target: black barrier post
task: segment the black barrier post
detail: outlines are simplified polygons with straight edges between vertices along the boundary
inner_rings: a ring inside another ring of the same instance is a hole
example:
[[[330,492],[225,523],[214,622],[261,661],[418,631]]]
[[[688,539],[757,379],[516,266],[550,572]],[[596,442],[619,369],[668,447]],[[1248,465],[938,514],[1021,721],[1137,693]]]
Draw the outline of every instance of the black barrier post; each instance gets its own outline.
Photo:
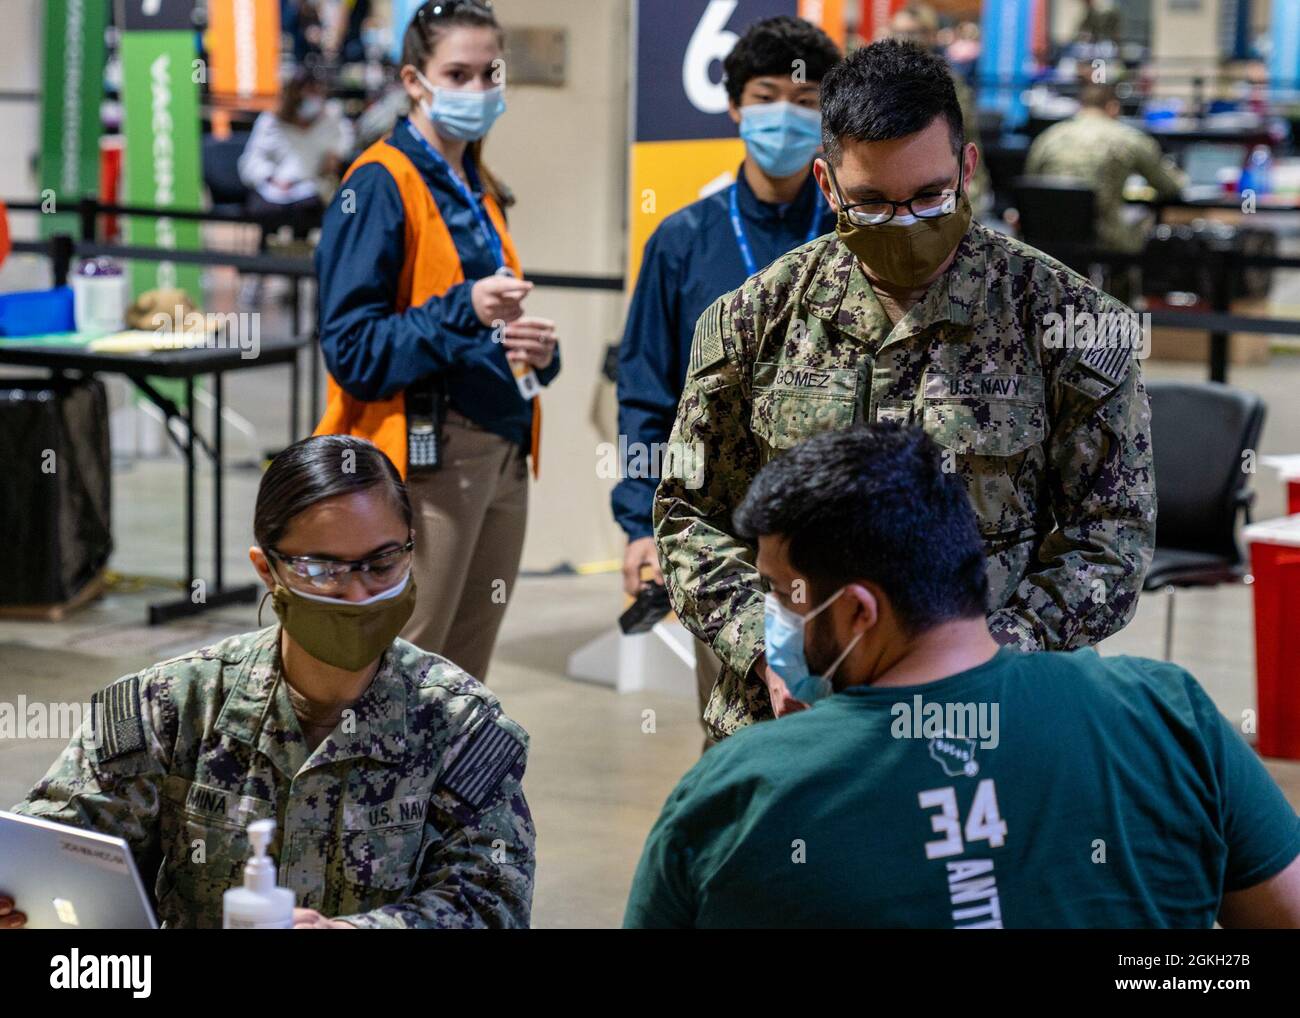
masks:
[[[212,378],[214,404],[213,411],[213,515],[214,571],[215,587],[217,591],[224,591],[223,572],[223,456],[224,452],[223,431],[223,375],[221,371],[214,371]]]
[[[320,401],[321,380],[320,375],[322,355],[319,344],[319,328],[313,330],[313,340],[307,347],[310,360],[310,370],[309,374],[310,394],[309,403],[311,418],[311,424],[313,431],[321,416]]]
[[[296,350],[290,365],[290,386],[289,439],[290,445],[298,440],[300,420],[300,377],[299,354]],[[311,346],[307,345],[310,353]],[[314,430],[314,421],[312,426]]]
[[[197,574],[196,553],[196,534],[195,519],[196,485],[195,433],[196,419],[194,401],[194,376],[186,376],[184,380],[184,419],[186,431],[185,453],[186,463],[186,583],[191,598],[193,593],[193,584]]]
[[[77,210],[80,226],[80,241],[93,244],[97,239],[97,221],[98,203],[94,198],[84,197],[78,202]]]
[[[52,236],[49,241],[54,287],[62,287],[67,286],[71,265],[75,250],[75,244],[70,234],[59,233]]]
[[[1233,287],[1232,275],[1236,268],[1235,259],[1231,250],[1224,250],[1218,257],[1217,271],[1213,274],[1212,297],[1212,310],[1225,315],[1230,311]],[[1230,333],[1225,331],[1212,331],[1209,337],[1209,377],[1212,382],[1227,383],[1230,348]]]

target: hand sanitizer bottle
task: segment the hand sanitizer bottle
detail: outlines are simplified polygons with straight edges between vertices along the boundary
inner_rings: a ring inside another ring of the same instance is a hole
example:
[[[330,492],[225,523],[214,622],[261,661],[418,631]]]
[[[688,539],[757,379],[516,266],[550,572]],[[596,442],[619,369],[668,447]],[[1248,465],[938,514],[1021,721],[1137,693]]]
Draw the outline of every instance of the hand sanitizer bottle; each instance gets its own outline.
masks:
[[[267,929],[292,928],[295,897],[292,889],[276,886],[276,866],[267,852],[276,824],[275,819],[262,819],[249,824],[248,831],[253,853],[245,866],[243,887],[233,888],[225,892],[223,898],[223,928]]]

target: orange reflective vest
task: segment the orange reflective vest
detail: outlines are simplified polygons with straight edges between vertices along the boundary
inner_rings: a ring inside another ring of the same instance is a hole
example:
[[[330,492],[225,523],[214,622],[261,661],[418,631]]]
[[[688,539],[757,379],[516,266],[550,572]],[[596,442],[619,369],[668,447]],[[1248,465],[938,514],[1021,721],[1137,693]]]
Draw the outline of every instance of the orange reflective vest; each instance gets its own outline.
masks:
[[[435,296],[440,296],[465,279],[459,255],[427,183],[409,158],[383,138],[364,151],[347,171],[344,181],[359,167],[376,162],[384,167],[396,182],[404,209],[405,257],[394,312],[398,314]],[[405,479],[407,471],[406,416],[403,392],[379,401],[362,401],[347,394],[332,376],[328,378],[326,409],[313,434],[349,434],[370,440],[387,454]],[[519,260],[500,208],[490,195],[484,195],[484,206],[499,236],[505,261],[516,275],[522,277]],[[538,474],[541,411],[539,398],[533,398],[531,457],[534,477]]]

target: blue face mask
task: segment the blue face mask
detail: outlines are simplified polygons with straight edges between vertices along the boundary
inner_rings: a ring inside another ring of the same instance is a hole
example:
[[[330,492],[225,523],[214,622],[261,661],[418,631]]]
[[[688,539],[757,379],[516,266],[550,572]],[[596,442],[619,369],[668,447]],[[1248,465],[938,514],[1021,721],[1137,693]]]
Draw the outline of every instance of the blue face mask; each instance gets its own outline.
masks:
[[[807,166],[821,145],[821,117],[820,112],[783,101],[772,103],[759,103],[740,107],[741,120],[739,133],[749,152],[763,171],[773,177],[788,177]]]
[[[454,90],[435,87],[417,70],[418,81],[432,93],[432,100],[420,99],[420,108],[439,134],[446,138],[471,143],[483,138],[506,107],[500,85],[484,91]]]
[[[767,664],[784,680],[792,697],[810,704],[831,694],[833,690],[831,679],[839,665],[856,644],[866,630],[856,635],[830,666],[826,676],[810,674],[804,651],[805,628],[808,621],[827,608],[845,589],[841,588],[806,615],[800,615],[783,605],[775,593],[769,591],[765,596],[765,651]]]

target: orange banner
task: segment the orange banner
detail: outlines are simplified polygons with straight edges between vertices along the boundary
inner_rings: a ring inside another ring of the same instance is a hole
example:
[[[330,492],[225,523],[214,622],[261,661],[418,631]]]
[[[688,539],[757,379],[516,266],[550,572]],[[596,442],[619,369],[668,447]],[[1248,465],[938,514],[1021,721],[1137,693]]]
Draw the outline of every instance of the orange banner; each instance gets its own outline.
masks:
[[[1033,25],[1031,35],[1031,52],[1042,64],[1047,62],[1051,49],[1048,23],[1049,19],[1047,0],[1034,0],[1033,15]]]
[[[819,26],[843,49],[846,41],[845,0],[798,0],[798,16]]]
[[[212,94],[219,96],[243,98],[275,96],[279,90],[280,38],[280,0],[208,0],[209,27],[207,42],[210,64]]]

